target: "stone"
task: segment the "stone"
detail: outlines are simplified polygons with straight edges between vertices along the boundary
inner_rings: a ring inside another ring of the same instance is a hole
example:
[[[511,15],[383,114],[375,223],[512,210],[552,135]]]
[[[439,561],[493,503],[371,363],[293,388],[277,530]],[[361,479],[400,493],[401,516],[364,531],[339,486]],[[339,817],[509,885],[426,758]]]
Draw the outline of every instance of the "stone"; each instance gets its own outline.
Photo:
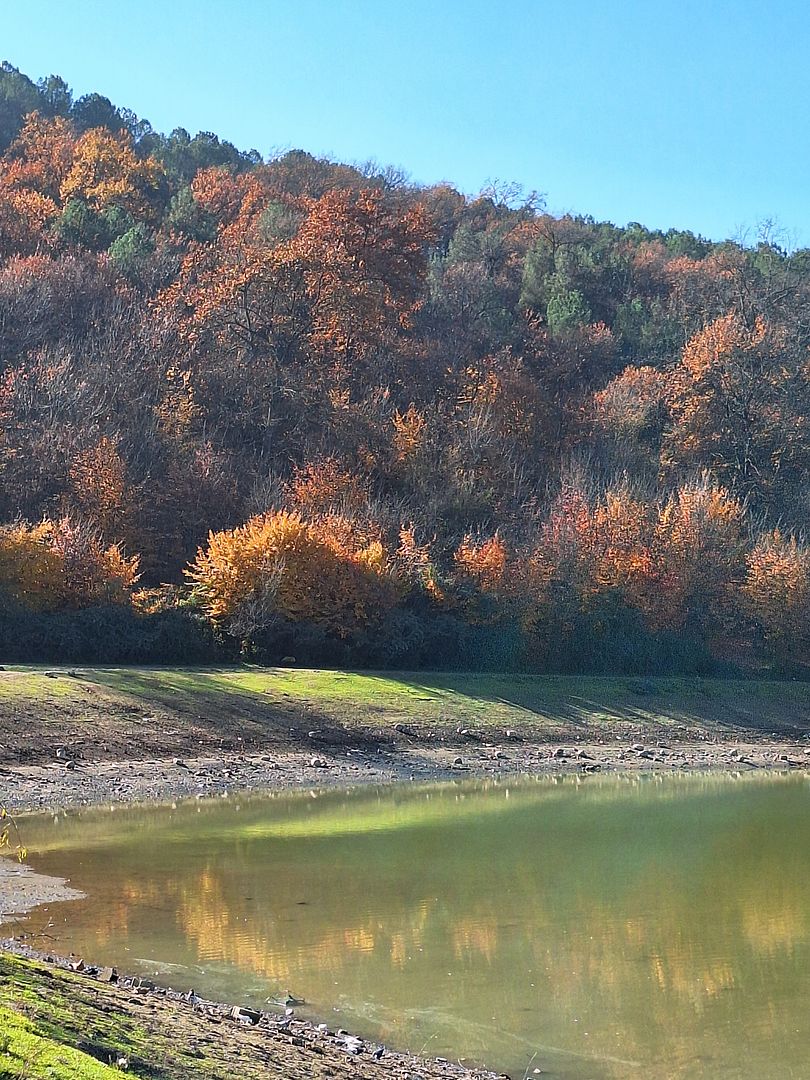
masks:
[[[98,980],[107,983],[114,983],[118,981],[118,975],[117,970],[113,967],[103,967],[98,972],[97,976]]]
[[[310,767],[317,768],[328,768],[328,763],[325,759],[320,757],[315,756],[310,759],[309,763]]]
[[[261,1019],[261,1012],[246,1007],[234,1006],[230,1011],[231,1018],[241,1023],[253,1025],[257,1025]]]

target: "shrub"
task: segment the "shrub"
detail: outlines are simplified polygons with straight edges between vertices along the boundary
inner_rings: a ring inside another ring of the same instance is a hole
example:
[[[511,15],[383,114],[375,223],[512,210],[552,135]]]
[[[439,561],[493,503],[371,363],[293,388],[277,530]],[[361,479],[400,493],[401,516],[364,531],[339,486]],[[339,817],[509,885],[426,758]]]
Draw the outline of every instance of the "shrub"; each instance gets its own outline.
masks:
[[[250,641],[281,617],[292,623],[308,622],[339,638],[347,638],[380,621],[394,607],[400,591],[380,541],[356,535],[350,522],[333,517],[307,524],[297,512],[273,511],[253,518],[238,528],[209,534],[207,547],[199,550],[196,559],[186,573],[193,584],[195,601],[212,621],[243,641]]]

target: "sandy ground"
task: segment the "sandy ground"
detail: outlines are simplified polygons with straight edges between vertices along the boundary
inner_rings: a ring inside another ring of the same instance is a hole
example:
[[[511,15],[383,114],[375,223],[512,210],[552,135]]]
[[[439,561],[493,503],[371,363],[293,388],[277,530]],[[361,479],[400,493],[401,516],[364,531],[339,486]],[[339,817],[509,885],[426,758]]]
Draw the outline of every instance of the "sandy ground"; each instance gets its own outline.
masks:
[[[71,900],[82,899],[85,894],[68,886],[63,879],[49,876],[35,872],[27,865],[19,863],[14,856],[0,859],[0,924],[12,917],[23,915],[39,904]]]

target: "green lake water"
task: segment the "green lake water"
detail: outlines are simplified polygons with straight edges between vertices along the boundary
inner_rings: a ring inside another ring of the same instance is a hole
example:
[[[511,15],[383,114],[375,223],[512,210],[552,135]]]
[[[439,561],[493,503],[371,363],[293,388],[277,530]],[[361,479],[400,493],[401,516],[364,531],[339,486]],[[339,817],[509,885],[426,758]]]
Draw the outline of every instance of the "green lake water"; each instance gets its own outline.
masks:
[[[68,877],[89,898],[37,911],[26,928],[46,933],[43,946],[108,964],[211,997],[256,1004],[290,991],[312,1004],[299,1012],[406,1049],[491,1065],[518,1080],[536,1075],[581,1080],[689,1078],[779,1080],[810,1077],[810,783],[805,777],[633,777],[510,781],[238,798],[145,809],[110,809],[23,819],[21,826],[33,868]]]

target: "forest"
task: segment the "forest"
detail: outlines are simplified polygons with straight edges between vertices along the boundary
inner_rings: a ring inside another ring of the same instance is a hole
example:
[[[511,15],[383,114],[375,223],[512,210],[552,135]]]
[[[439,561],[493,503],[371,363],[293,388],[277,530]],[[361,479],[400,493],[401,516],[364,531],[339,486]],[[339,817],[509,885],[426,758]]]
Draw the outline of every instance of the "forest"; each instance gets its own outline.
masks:
[[[98,93],[75,98],[61,77],[32,80],[6,62],[0,69],[0,657],[19,661],[189,663],[242,657],[272,663],[541,672],[716,673],[764,670],[801,677],[810,652],[810,549],[804,536],[810,501],[810,250],[790,250],[767,224],[746,241],[710,242],[688,231],[661,231],[548,212],[542,197],[502,183],[469,197],[448,184],[418,185],[397,168],[334,162],[294,149],[265,160],[207,132],[163,134]]]

